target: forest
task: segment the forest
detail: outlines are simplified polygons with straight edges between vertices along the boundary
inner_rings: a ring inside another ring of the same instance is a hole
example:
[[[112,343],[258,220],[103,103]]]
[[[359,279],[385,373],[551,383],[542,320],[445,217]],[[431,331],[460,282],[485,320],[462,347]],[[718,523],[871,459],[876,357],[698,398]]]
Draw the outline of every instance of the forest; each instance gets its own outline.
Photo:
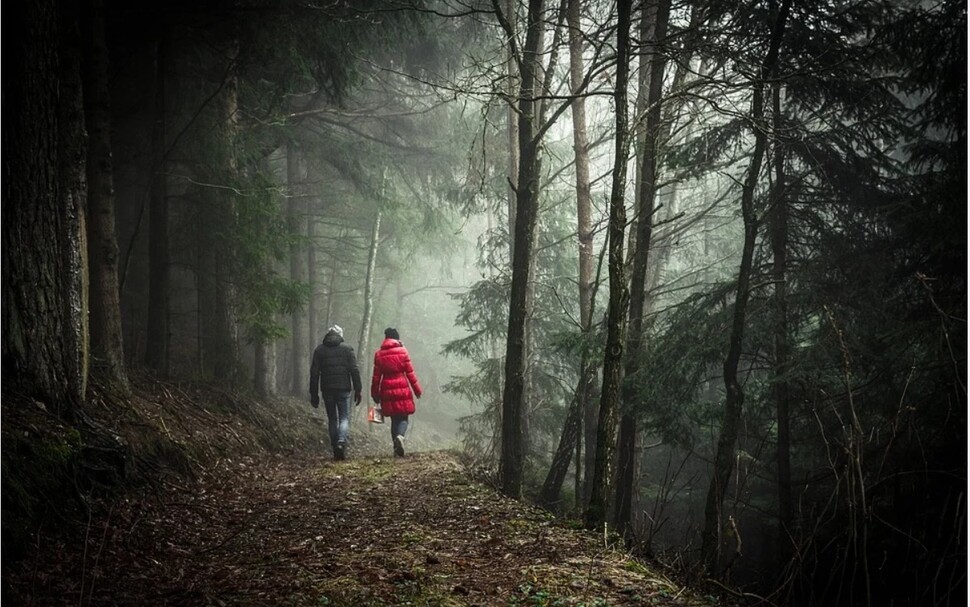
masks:
[[[508,499],[539,509],[704,592],[711,604],[964,606],[967,596],[967,7],[962,0],[212,0],[156,2],[36,0],[8,5],[2,140],[2,511],[4,597],[24,605],[52,537],[100,535],[90,522],[144,488],[212,474],[246,444],[253,463],[296,451],[331,463],[327,424],[307,395],[311,354],[334,324],[357,355],[367,401],[374,359],[386,326],[397,328],[425,388],[411,426],[416,453],[400,471],[431,481],[445,451],[462,460],[463,471]],[[353,412],[348,475],[384,469],[392,444],[363,419],[366,403]],[[449,601],[294,599],[289,604],[583,604],[687,604],[672,602],[554,602],[530,584],[526,599],[463,602],[467,585],[454,584]],[[266,600],[181,595],[156,604],[281,604]],[[51,604],[123,604],[82,589]]]

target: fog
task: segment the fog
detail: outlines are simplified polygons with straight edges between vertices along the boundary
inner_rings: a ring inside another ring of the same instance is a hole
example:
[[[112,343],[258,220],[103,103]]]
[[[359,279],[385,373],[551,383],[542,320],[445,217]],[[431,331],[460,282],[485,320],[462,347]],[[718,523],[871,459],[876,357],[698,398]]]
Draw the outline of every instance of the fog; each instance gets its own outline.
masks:
[[[950,604],[966,580],[966,162],[965,3],[689,2],[262,2],[108,5],[89,14],[46,19],[52,40],[18,39],[16,130],[5,140],[4,365],[18,391],[63,406],[66,418],[84,401],[86,386],[187,382],[242,391],[261,402],[306,405],[311,354],[333,324],[356,351],[367,398],[373,357],[386,327],[397,328],[425,391],[412,422],[423,449],[458,449],[510,497],[531,501],[591,528],[616,530],[615,544],[665,561],[681,573],[751,583],[757,592],[802,604]],[[49,66],[47,47],[62,50]]]

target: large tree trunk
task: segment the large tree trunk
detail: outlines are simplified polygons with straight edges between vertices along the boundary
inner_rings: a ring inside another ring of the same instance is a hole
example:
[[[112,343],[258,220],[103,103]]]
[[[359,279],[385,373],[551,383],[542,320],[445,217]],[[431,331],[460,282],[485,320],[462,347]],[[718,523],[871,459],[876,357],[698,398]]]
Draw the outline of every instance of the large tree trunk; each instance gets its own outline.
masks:
[[[570,83],[572,94],[577,95],[571,102],[573,128],[573,143],[576,171],[577,221],[578,247],[578,286],[580,317],[580,331],[586,340],[591,329],[592,303],[593,234],[591,224],[591,193],[589,177],[589,154],[586,127],[585,98],[580,95],[584,79],[582,32],[580,28],[580,0],[569,0],[567,15],[570,55]],[[551,507],[558,501],[560,491],[569,467],[570,460],[582,434],[583,417],[586,410],[593,409],[595,418],[595,403],[592,398],[592,386],[595,370],[584,347],[581,357],[578,382],[574,399],[564,424],[557,448],[539,498],[541,504]],[[577,479],[583,471],[577,467]],[[593,450],[587,447],[587,453],[592,454]]]
[[[530,280],[531,259],[534,251],[538,210],[540,163],[539,140],[536,127],[539,105],[535,96],[540,65],[543,0],[530,0],[529,5],[526,40],[520,63],[521,80],[519,98],[519,142],[520,159],[518,172],[511,286],[502,413],[502,449],[500,461],[500,480],[503,493],[516,499],[521,496],[524,464],[522,432],[523,400],[527,357],[526,346],[526,321],[531,312],[528,305],[528,284]]]
[[[741,208],[744,227],[744,240],[736,290],[734,312],[727,357],[723,365],[723,375],[726,392],[724,417],[715,455],[714,468],[705,506],[705,521],[702,537],[701,555],[702,563],[709,573],[714,574],[719,562],[723,499],[730,480],[740,424],[744,394],[738,378],[738,368],[741,352],[757,228],[754,204],[754,194],[759,178],[767,141],[766,129],[763,123],[764,103],[764,82],[771,81],[791,0],[784,0],[773,25],[769,45],[761,71],[761,79],[755,83],[751,111],[751,121],[755,139],[755,145],[741,195]]]
[[[88,189],[86,223],[90,279],[89,308],[91,351],[92,364],[103,377],[123,390],[127,390],[128,380],[125,368],[118,275],[119,252],[115,229],[115,209],[108,82],[108,57],[105,39],[104,8],[103,0],[88,0],[84,7],[83,31],[84,103],[88,137],[87,175]]]
[[[148,298],[145,362],[146,366],[163,376],[168,374],[169,366],[168,348],[169,344],[169,248],[168,228],[169,218],[166,159],[166,122],[165,118],[166,102],[165,78],[167,42],[168,31],[162,25],[156,45],[155,57],[151,147],[152,151],[149,209],[149,234],[148,253],[149,257]]]
[[[58,413],[70,415],[83,398],[86,376],[83,280],[84,268],[82,222],[85,194],[85,142],[76,21],[70,5],[50,0],[11,4],[7,11],[9,31],[22,33],[9,45],[3,97],[6,126],[2,133],[3,178],[2,265],[2,367],[5,391],[25,393],[52,406]]]
[[[647,109],[646,113],[640,162],[637,207],[638,211],[637,232],[634,245],[632,268],[628,335],[627,333],[625,372],[629,375],[636,370],[643,337],[643,323],[646,299],[646,279],[652,237],[653,219],[658,188],[658,173],[657,160],[662,117],[663,77],[667,59],[661,50],[661,44],[666,36],[671,0],[655,0],[647,3],[641,17],[640,36],[646,50],[642,63],[639,95],[643,100],[637,104]],[[617,530],[622,534],[629,536],[639,477],[639,441],[636,416],[628,412],[621,415],[617,487],[614,520]],[[635,395],[624,394],[624,399],[630,405]]]
[[[295,238],[304,231],[303,225],[306,203],[305,199],[302,195],[299,151],[294,143],[287,145],[287,219],[290,232],[294,239],[290,247],[290,280],[296,283],[304,282],[304,261],[301,249]],[[290,353],[291,379],[290,394],[297,396],[303,396],[307,389],[307,377],[305,372],[310,353],[307,343],[303,311],[298,309],[291,312],[291,348]]]
[[[614,93],[614,105],[616,114],[615,159],[611,189],[609,229],[609,275],[610,293],[607,323],[607,335],[594,467],[589,504],[585,516],[585,525],[593,530],[605,523],[612,486],[614,467],[615,439],[623,373],[623,361],[629,293],[624,268],[624,249],[626,218],[624,195],[626,176],[626,159],[629,135],[628,129],[627,92],[631,0],[618,0],[617,55],[616,89]]]

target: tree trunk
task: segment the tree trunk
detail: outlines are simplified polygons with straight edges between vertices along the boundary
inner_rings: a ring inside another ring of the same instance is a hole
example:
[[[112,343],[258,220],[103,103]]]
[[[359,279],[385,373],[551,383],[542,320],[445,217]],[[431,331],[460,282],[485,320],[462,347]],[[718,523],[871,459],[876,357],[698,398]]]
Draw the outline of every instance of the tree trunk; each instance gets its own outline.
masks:
[[[151,147],[152,151],[152,168],[149,205],[149,255],[148,300],[145,365],[163,377],[168,374],[169,366],[168,348],[169,344],[169,242],[168,234],[169,212],[168,204],[165,131],[166,131],[165,111],[166,102],[165,77],[167,42],[167,31],[163,25],[156,46],[155,58]]]
[[[507,86],[505,92],[508,98],[507,116],[508,170],[508,211],[509,259],[514,257],[514,242],[516,209],[517,185],[519,166],[519,125],[515,102],[520,84],[515,55],[510,44],[507,59]],[[509,25],[507,34],[510,38],[515,35],[517,24],[516,0],[507,0],[505,6],[505,12]]]
[[[589,159],[586,127],[585,98],[579,95],[584,80],[583,49],[582,32],[580,28],[580,0],[569,0],[567,12],[570,52],[570,83],[572,94],[577,95],[571,102],[573,128],[573,142],[576,176],[578,255],[579,264],[578,287],[580,315],[580,330],[584,341],[588,338],[591,326],[592,306],[592,256],[593,237],[591,223],[591,194],[589,178]],[[595,411],[595,403],[591,397],[594,368],[584,347],[581,357],[578,382],[573,403],[567,415],[554,457],[539,497],[539,502],[549,508],[556,503],[569,466],[569,462],[582,434],[584,412],[591,408]],[[577,466],[577,478],[581,477],[582,470]],[[587,453],[593,453],[592,449],[587,448]]]
[[[507,96],[507,109],[506,113],[508,158],[507,222],[509,243],[509,260],[514,259],[516,225],[518,178],[520,161],[519,138],[519,122],[515,100],[518,96],[521,83],[513,47],[508,45],[507,65],[506,69],[507,81],[505,92]],[[511,39],[516,35],[518,27],[517,0],[505,0],[505,12],[509,25],[506,35]],[[496,408],[495,428],[502,428],[504,407],[500,406]],[[505,433],[500,431],[495,433],[496,445],[495,452],[502,453],[501,442]],[[499,395],[500,403],[503,396]],[[505,385],[503,376],[503,390]]]
[[[764,83],[772,77],[791,0],[783,0],[781,8],[773,24],[769,46],[761,71],[761,79],[755,83],[751,111],[751,122],[755,138],[755,145],[745,181],[742,185],[741,208],[744,227],[744,240],[736,290],[734,311],[728,353],[723,366],[723,372],[726,394],[723,423],[717,446],[712,477],[706,500],[704,528],[702,532],[701,560],[708,573],[715,574],[720,555],[721,524],[723,499],[730,480],[739,430],[744,396],[738,377],[738,368],[741,352],[757,228],[754,204],[754,194],[759,178],[767,141],[766,129],[763,123],[764,97]]]
[[[663,83],[666,59],[660,47],[666,36],[671,0],[655,0],[647,3],[641,17],[640,36],[647,51],[642,62],[639,94],[644,100],[640,103],[646,110],[639,174],[637,231],[633,254],[628,331],[625,358],[625,374],[630,375],[636,370],[643,337],[643,323],[646,298],[646,278],[652,237],[653,219],[658,188],[658,170],[657,163],[659,139],[662,128],[662,105]],[[626,413],[621,417],[615,519],[616,529],[625,536],[629,535],[639,477],[639,464],[637,420],[633,414]],[[635,395],[625,393],[624,400],[631,404]]]
[[[257,340],[254,344],[254,387],[258,395],[262,398],[267,398],[271,396],[275,393],[275,342],[267,342],[263,340]]]
[[[29,33],[8,46],[8,65],[3,96],[6,125],[2,132],[3,180],[2,263],[2,364],[5,391],[25,393],[50,405],[57,413],[69,416],[81,402],[85,388],[85,351],[86,327],[84,322],[82,224],[85,193],[85,144],[76,20],[69,4],[42,0],[7,6],[9,31]]]
[[[235,176],[236,164],[233,148],[236,129],[237,97],[237,79],[235,67],[231,66],[226,72],[223,90],[219,93],[216,118],[217,140],[213,142],[212,161],[214,165],[211,183],[216,184],[203,192],[204,203],[208,206],[208,221],[199,226],[200,263],[199,282],[203,372],[217,380],[231,380],[237,371],[238,351],[234,306],[233,269],[235,254],[232,235],[236,228],[235,208],[231,186]],[[234,63],[238,45],[232,37],[229,61]],[[213,235],[213,225],[217,228]]]
[[[309,296],[307,305],[308,351],[313,351],[318,339],[322,339],[322,333],[318,324],[316,299],[318,294],[317,289],[316,231],[316,224],[312,214],[308,213],[307,218],[307,280]]]
[[[373,286],[380,236],[382,213],[378,210],[373,224],[365,278],[363,310],[363,315],[357,350],[358,360],[362,378],[370,379],[370,373],[368,357],[364,356],[367,347],[369,334],[371,329],[371,323],[373,307]]]
[[[336,256],[332,256],[331,261],[329,286],[326,298],[325,317],[325,321],[322,327],[329,327],[332,319],[334,304],[334,295],[339,276],[338,273],[338,259]]]
[[[514,498],[521,497],[524,463],[522,433],[523,401],[527,357],[526,346],[526,322],[531,312],[528,308],[528,290],[537,223],[540,168],[540,150],[535,121],[540,112],[535,95],[540,64],[543,0],[530,0],[529,5],[526,41],[522,54],[520,66],[521,79],[519,101],[519,142],[520,160],[518,173],[511,287],[502,413],[502,449],[500,461],[500,480],[503,493]]]
[[[616,117],[615,158],[611,188],[609,230],[609,275],[610,293],[607,323],[607,335],[593,477],[591,485],[590,502],[586,512],[585,523],[589,529],[599,528],[606,520],[609,497],[611,493],[614,467],[615,439],[623,373],[623,361],[629,293],[624,270],[624,248],[626,217],[624,195],[626,176],[626,158],[629,136],[628,127],[627,94],[629,39],[631,0],[618,0],[617,55],[616,87],[614,97]]]
[[[303,225],[306,203],[302,195],[299,151],[294,143],[288,143],[287,148],[287,219],[290,233],[294,238],[290,246],[290,280],[296,283],[304,282],[304,263],[302,251],[295,237],[305,231]],[[306,326],[302,310],[296,309],[291,314],[291,348],[290,352],[291,380],[290,393],[295,396],[302,396],[307,391],[307,377],[305,372],[310,352],[308,347],[304,330]]]
[[[773,160],[775,176],[771,198],[772,206],[769,218],[769,232],[772,254],[772,279],[774,286],[774,326],[773,330],[774,360],[774,381],[772,389],[776,407],[777,433],[777,461],[779,513],[779,563],[786,564],[793,554],[792,535],[792,498],[790,456],[790,418],[789,387],[787,377],[789,366],[787,275],[788,213],[785,187],[784,152],[780,137],[782,131],[781,96],[781,86],[776,82],[772,86],[773,132]]]
[[[86,224],[90,277],[89,312],[92,363],[103,377],[125,392],[128,388],[128,377],[125,369],[118,276],[119,252],[115,229],[115,209],[108,82],[108,58],[105,40],[104,7],[103,0],[87,0],[84,5],[83,34],[84,97],[85,117],[88,133],[87,179],[88,185]]]

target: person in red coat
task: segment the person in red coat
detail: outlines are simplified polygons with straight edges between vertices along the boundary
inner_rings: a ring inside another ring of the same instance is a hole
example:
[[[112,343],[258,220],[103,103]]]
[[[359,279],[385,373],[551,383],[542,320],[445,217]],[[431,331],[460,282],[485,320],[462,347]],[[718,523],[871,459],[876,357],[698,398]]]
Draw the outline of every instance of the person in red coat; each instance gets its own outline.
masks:
[[[379,349],[375,352],[371,390],[372,399],[380,405],[383,415],[391,419],[390,427],[395,457],[404,457],[404,442],[407,429],[409,416],[415,412],[415,405],[413,397],[420,398],[422,394],[422,389],[413,368],[408,352],[401,342],[397,328],[387,328],[384,333],[385,338]]]

